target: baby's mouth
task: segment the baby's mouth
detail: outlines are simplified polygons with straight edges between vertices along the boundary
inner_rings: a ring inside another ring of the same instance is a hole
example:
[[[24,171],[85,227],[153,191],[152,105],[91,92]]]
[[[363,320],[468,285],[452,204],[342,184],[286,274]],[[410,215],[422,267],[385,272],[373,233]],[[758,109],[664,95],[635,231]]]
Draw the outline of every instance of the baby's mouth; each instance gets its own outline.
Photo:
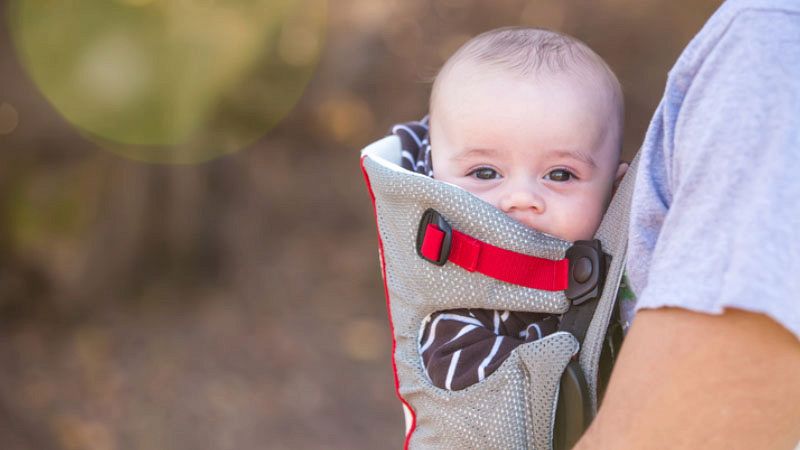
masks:
[[[509,217],[531,229],[541,232],[547,233],[547,231],[536,222],[539,222],[534,215],[530,213],[525,213],[511,212],[508,213]]]
[[[548,226],[543,226],[541,216],[535,213],[516,213],[512,212],[506,214],[511,218],[525,226],[533,230],[547,235],[557,239],[566,240],[551,231]]]

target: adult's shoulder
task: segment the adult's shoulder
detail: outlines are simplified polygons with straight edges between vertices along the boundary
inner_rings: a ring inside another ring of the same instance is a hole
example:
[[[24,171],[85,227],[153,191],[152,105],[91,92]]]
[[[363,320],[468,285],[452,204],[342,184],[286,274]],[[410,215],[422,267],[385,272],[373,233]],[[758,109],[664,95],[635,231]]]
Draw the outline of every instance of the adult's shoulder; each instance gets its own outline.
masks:
[[[761,40],[800,33],[800,2],[793,0],[727,0],[719,7],[683,51],[670,72],[671,78],[692,78],[712,54],[720,52],[720,41],[740,42],[743,46],[754,39]]]

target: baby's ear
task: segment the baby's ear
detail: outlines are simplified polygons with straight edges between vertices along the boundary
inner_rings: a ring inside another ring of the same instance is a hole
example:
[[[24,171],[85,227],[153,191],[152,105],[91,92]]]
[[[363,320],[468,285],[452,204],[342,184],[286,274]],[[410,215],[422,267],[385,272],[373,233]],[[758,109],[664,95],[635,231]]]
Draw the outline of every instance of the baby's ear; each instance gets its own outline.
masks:
[[[620,162],[615,175],[615,179],[613,185],[613,190],[615,193],[619,185],[627,171],[629,167],[629,162]]]

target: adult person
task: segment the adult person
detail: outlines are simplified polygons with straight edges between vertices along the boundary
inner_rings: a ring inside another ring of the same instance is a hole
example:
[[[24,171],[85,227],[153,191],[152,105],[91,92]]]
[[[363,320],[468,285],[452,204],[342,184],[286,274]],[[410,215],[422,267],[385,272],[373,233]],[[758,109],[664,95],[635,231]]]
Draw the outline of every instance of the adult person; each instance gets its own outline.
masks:
[[[732,449],[792,449],[800,442],[800,156],[800,3],[795,0],[731,0],[721,5],[681,55],[669,75],[665,93],[651,123],[642,147],[631,212],[628,275],[638,299],[637,310],[598,416],[576,449]]]

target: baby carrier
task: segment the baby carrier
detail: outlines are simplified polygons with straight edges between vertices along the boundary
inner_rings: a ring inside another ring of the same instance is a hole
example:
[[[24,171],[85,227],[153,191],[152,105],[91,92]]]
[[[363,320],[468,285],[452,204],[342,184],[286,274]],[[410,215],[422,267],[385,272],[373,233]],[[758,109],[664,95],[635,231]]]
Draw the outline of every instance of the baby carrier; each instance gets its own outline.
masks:
[[[534,449],[571,448],[593,418],[622,335],[616,319],[616,295],[625,264],[628,212],[635,168],[632,164],[592,241],[567,242],[530,229],[458,187],[403,168],[400,138],[392,134],[364,148],[361,154],[362,170],[373,202],[378,229],[379,247],[388,311],[393,337],[393,362],[397,394],[403,404],[406,420],[405,448],[478,449]],[[433,386],[425,372],[419,352],[421,325],[433,312],[456,308],[476,308],[562,314],[558,332],[516,348],[497,370],[478,383],[456,392]]]

